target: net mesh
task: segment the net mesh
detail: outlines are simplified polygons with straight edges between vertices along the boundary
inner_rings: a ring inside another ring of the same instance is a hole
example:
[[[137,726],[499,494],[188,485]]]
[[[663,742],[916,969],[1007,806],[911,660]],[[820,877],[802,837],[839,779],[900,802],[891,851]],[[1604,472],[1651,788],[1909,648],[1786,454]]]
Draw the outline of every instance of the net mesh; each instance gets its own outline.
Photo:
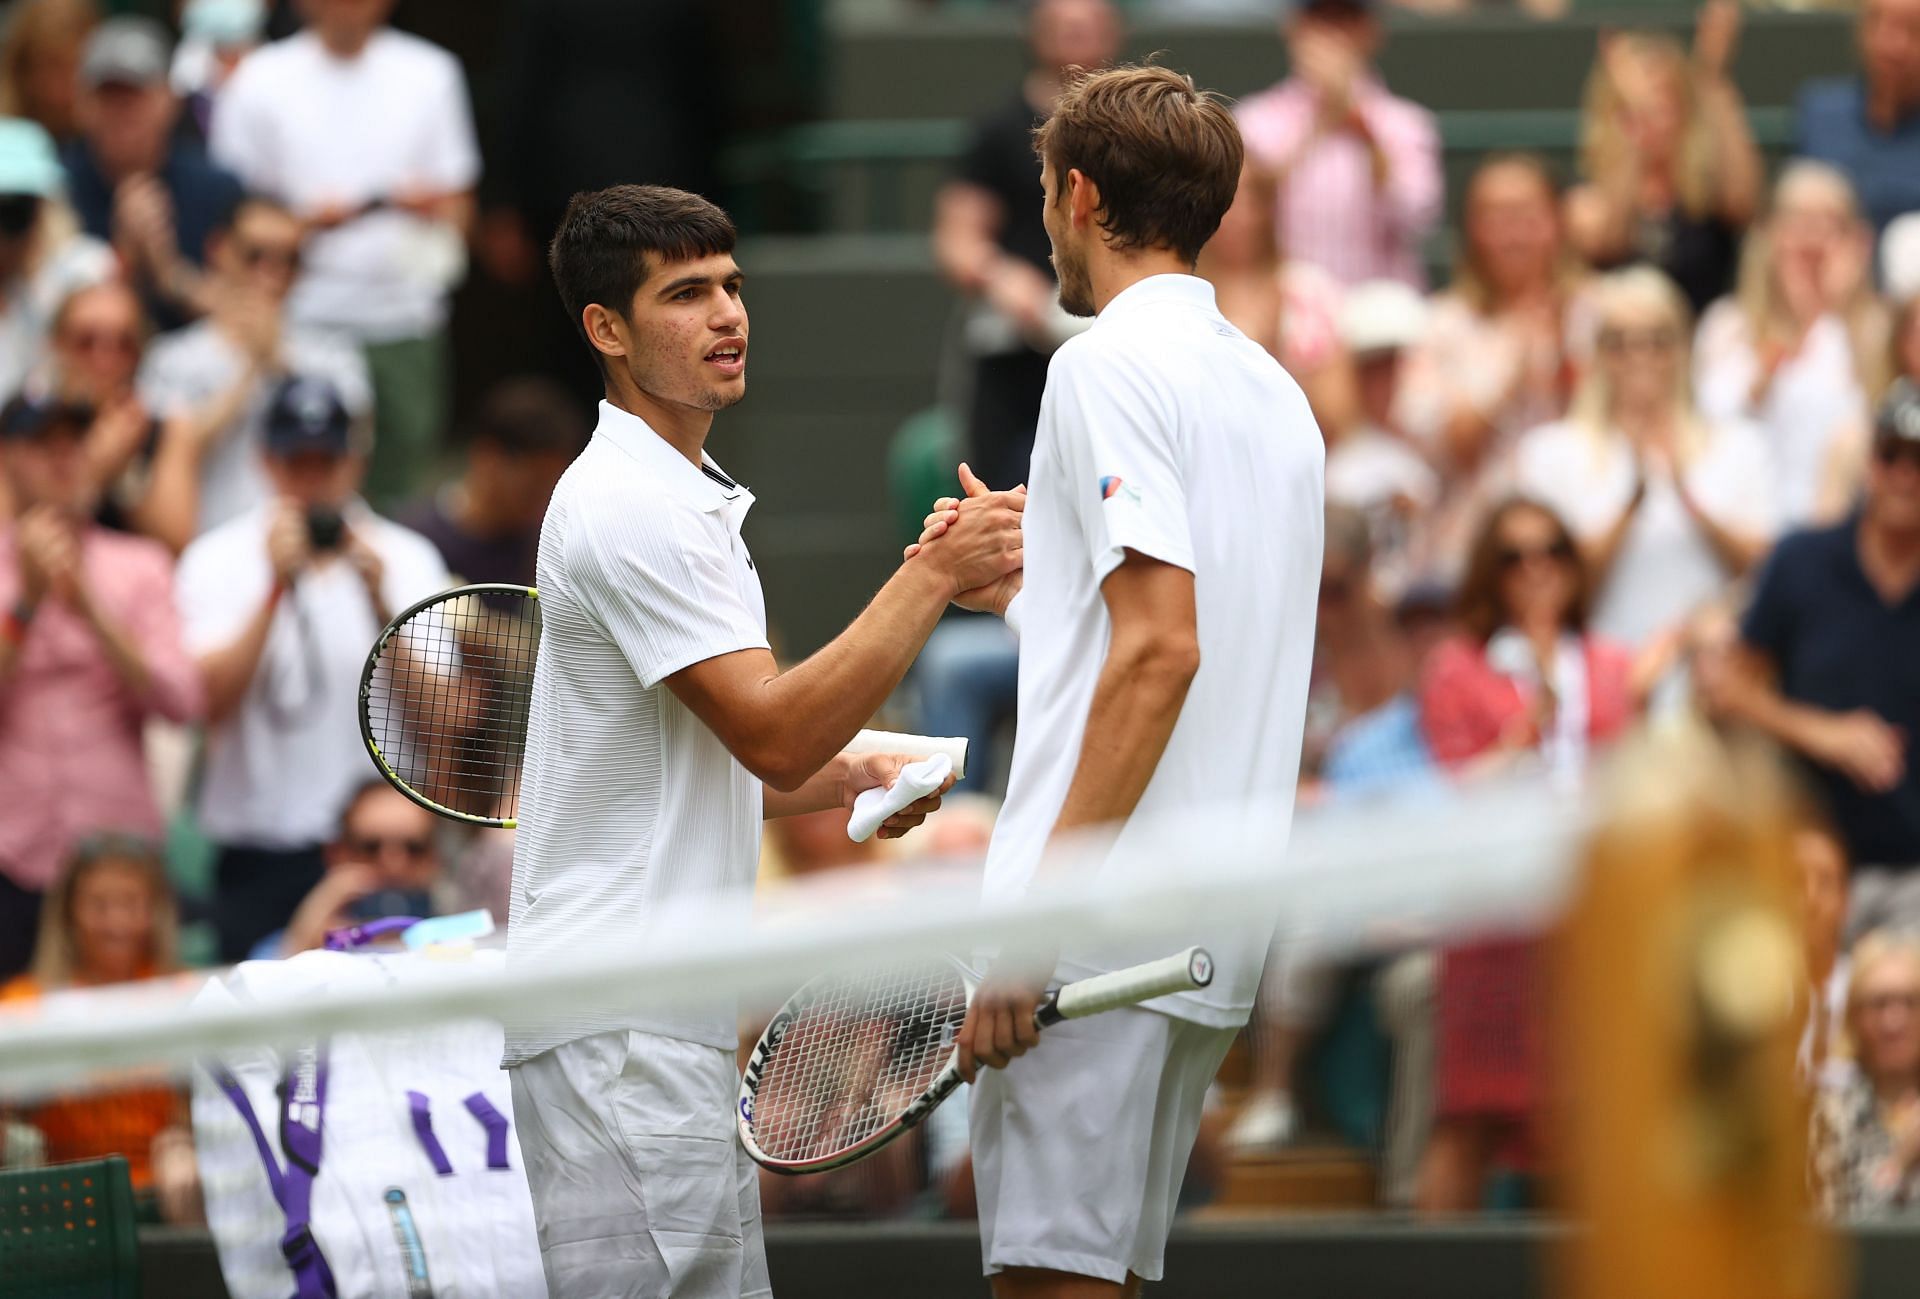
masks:
[[[539,600],[523,588],[485,587],[452,592],[416,612],[384,642],[367,680],[364,705],[369,734],[392,772],[416,793],[454,812],[488,821],[511,822],[517,815],[521,766],[540,631]]]
[[[794,1165],[824,1160],[858,1147],[901,1115],[926,1090],[952,1055],[954,1036],[967,1015],[965,983],[953,964],[938,961],[827,975],[808,984],[767,1031],[777,1037],[760,1078],[748,1122],[756,1144],[768,1159]]]

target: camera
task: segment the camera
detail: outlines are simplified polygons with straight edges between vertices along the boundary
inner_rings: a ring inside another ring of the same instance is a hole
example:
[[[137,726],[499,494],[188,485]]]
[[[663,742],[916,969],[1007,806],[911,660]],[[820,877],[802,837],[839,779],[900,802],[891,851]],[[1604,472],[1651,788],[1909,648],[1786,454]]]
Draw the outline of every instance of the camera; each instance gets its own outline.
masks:
[[[316,552],[331,552],[339,549],[344,535],[344,521],[339,511],[331,506],[315,505],[307,509],[306,522],[310,546]]]

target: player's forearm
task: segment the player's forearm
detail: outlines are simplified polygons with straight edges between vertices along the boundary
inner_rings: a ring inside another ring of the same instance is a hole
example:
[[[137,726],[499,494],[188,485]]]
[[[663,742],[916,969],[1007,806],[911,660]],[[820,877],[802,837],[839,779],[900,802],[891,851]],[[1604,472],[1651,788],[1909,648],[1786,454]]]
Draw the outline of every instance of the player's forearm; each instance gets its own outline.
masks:
[[[776,790],[797,791],[843,750],[898,686],[938,621],[954,590],[944,571],[930,564],[910,561],[902,565],[851,626],[805,662],[767,682],[761,706],[763,748],[756,761],[741,760]]]
[[[1121,821],[1131,815],[1156,770],[1179,717],[1188,690],[1199,666],[1198,644],[1189,636],[1155,631],[1131,640],[1116,641],[1110,648],[1096,685],[1075,772],[1055,827],[1055,834]]]

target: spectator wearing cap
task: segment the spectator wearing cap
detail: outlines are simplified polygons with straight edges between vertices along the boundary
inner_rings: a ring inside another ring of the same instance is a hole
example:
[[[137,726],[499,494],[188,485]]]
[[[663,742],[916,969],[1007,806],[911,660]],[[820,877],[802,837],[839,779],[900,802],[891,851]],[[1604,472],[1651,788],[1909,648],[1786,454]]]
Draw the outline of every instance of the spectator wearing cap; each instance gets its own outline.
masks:
[[[1879,231],[1902,213],[1920,210],[1920,0],[1862,0],[1857,23],[1861,77],[1813,82],[1802,91],[1797,111],[1797,153],[1838,166],[1852,180],[1868,218]]]
[[[291,212],[270,199],[247,197],[206,244],[205,318],[153,341],[136,381],[141,398],[169,430],[155,459],[148,530],[180,551],[196,536],[251,511],[273,497],[263,458],[267,407],[277,385],[293,375],[323,378],[333,384],[356,423],[371,424],[372,390],[363,355],[350,337],[288,322],[286,304],[300,267],[306,230]]]
[[[199,675],[184,649],[174,605],[170,556],[153,541],[104,530],[91,522],[96,490],[85,449],[87,418],[55,402],[15,398],[0,414],[0,463],[18,515],[0,531],[0,782],[16,814],[0,817],[0,976],[19,972],[29,960],[40,900],[74,846],[86,833],[107,828],[157,834],[161,827],[142,748],[143,723],[152,716],[188,723],[201,716],[203,696]]]
[[[14,393],[43,358],[52,319],[62,303],[78,288],[108,280],[114,273],[114,255],[106,245],[83,235],[62,197],[64,177],[51,139],[37,123],[21,118],[0,118],[0,401]]]
[[[1371,539],[1373,581],[1384,598],[1392,604],[1423,571],[1426,561],[1423,524],[1440,499],[1440,479],[1421,451],[1404,435],[1396,414],[1404,354],[1423,337],[1428,309],[1419,292],[1396,281],[1374,281],[1349,291],[1339,317],[1340,336],[1353,366],[1356,398],[1355,421],[1337,436],[1326,460],[1327,501],[1359,511],[1366,518]]]
[[[1911,749],[1920,728],[1920,387],[1905,379],[1894,384],[1879,410],[1860,509],[1838,526],[1795,532],[1779,543],[1763,571],[1741,628],[1742,653],[1725,669],[1700,678],[1707,699],[1719,712],[1752,724],[1802,758],[1812,771],[1855,867],[1849,936],[1880,926],[1920,924],[1920,771]]]
[[[465,467],[458,477],[401,513],[399,519],[431,540],[460,581],[533,584],[540,532],[548,501],[562,473],[585,446],[593,430],[581,406],[551,380],[530,377],[505,380],[488,392],[469,428]]]
[[[1292,75],[1271,89],[1242,101],[1237,113],[1249,158],[1280,180],[1276,233],[1283,256],[1318,265],[1348,285],[1385,278],[1424,288],[1423,243],[1442,217],[1443,183],[1437,125],[1430,111],[1388,92],[1372,65],[1384,35],[1371,0],[1294,0],[1284,26]]]
[[[422,487],[444,431],[449,385],[445,328],[449,293],[465,272],[465,237],[471,225],[480,164],[464,73],[448,51],[385,25],[396,0],[304,0],[307,29],[251,53],[224,87],[212,124],[213,159],[238,174],[249,190],[276,196],[315,230],[289,308],[294,322],[348,333],[365,348],[375,390],[376,437],[366,490],[377,503],[392,504]]]
[[[188,650],[197,657],[207,683],[209,726],[199,805],[200,826],[217,847],[215,921],[222,960],[241,960],[263,936],[284,926],[324,870],[322,847],[331,837],[342,806],[366,774],[367,760],[355,719],[358,683],[367,650],[394,612],[449,584],[445,567],[428,540],[375,514],[356,494],[366,464],[340,393],[326,380],[296,377],[281,384],[267,405],[264,466],[275,497],[197,538],[181,558],[178,595]]]

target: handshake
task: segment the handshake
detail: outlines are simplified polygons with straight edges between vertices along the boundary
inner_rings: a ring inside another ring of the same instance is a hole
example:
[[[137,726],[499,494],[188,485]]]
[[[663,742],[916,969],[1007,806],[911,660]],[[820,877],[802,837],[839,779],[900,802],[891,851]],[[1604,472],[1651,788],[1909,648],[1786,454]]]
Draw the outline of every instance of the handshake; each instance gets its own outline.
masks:
[[[1023,578],[1022,514],[1027,494],[1024,484],[1009,491],[991,491],[963,462],[958,469],[963,496],[939,499],[924,520],[922,536],[904,550],[907,564],[936,566],[951,582],[951,601],[963,608],[1004,616],[1007,606],[1021,589]]]

